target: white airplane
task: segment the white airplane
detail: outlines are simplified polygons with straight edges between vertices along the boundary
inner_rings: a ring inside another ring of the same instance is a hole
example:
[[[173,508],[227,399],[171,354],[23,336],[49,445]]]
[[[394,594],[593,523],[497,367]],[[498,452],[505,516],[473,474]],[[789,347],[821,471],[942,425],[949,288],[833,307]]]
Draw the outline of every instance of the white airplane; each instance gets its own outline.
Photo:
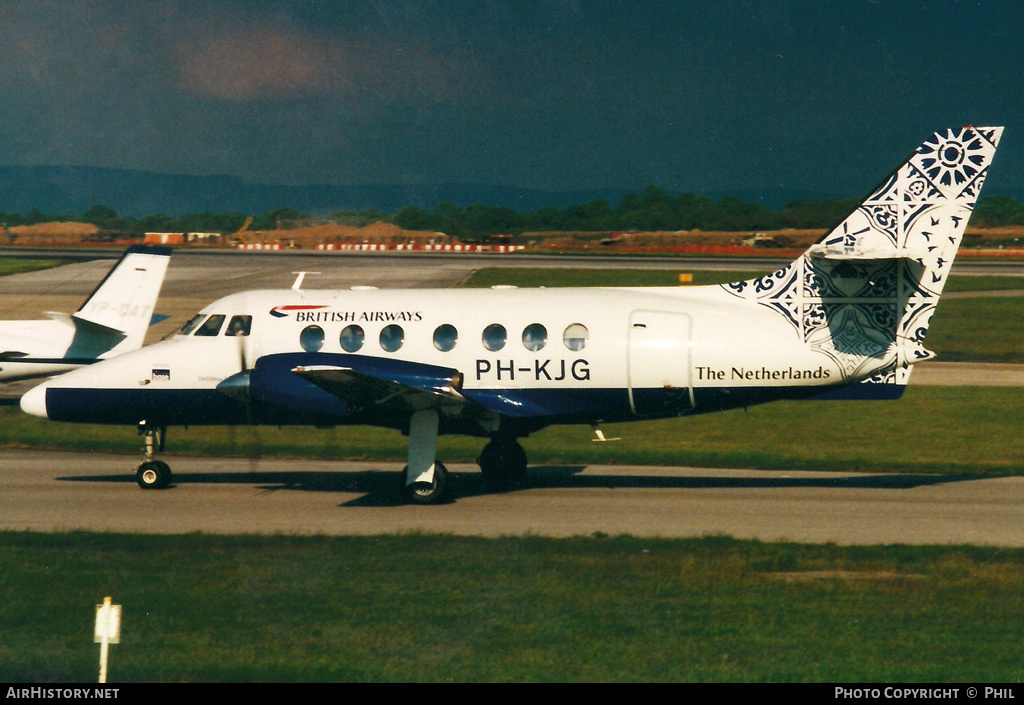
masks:
[[[137,425],[146,437],[146,458],[135,473],[142,488],[163,488],[172,480],[168,465],[154,458],[154,444],[171,425],[228,424],[314,425],[367,424],[399,429],[410,437],[404,487],[410,502],[437,503],[446,497],[447,470],[435,457],[438,434],[457,433],[489,438],[478,461],[486,482],[497,485],[520,481],[528,463],[518,439],[552,424],[591,424],[601,440],[599,424],[712,412],[781,399],[899,398],[915,364],[934,356],[922,346],[925,334],[1002,132],[1002,127],[967,127],[935,133],[841,223],[793,263],[772,274],[736,283],[697,287],[450,290],[302,290],[300,277],[291,289],[232,294],[207,306],[171,339],[52,379],[26,393],[20,405],[28,414],[61,421]]]
[[[0,381],[6,382],[55,375],[141,347],[153,316],[155,304],[168,266],[171,250],[165,247],[134,246],[129,248],[77,311],[71,315],[49,312],[50,320],[0,321]]]

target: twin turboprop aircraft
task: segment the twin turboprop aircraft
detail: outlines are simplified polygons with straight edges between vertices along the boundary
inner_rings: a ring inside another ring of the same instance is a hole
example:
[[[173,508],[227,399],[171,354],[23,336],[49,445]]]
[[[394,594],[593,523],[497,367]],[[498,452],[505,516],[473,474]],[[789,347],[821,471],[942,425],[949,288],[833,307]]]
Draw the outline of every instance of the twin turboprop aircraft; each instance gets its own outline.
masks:
[[[50,320],[0,321],[0,381],[6,382],[55,375],[141,347],[154,314],[154,309],[169,262],[171,250],[165,247],[132,246],[126,252],[74,314],[49,313]]]
[[[1001,127],[967,127],[935,133],[841,223],[789,266],[760,278],[729,284],[697,287],[450,290],[302,290],[254,291],[232,295],[208,305],[172,339],[57,377],[29,391],[21,401],[29,414],[60,421],[139,425],[147,439],[147,457],[136,473],[143,488],[163,488],[172,480],[168,465],[154,458],[153,447],[167,426],[205,424],[368,424],[398,429],[410,437],[404,485],[410,502],[437,503],[446,497],[447,470],[435,457],[438,434],[457,433],[489,438],[478,461],[486,482],[495,486],[518,482],[526,471],[527,456],[517,440],[551,424],[618,422],[706,413],[782,399],[899,398],[915,364],[933,357],[922,343],[1002,132]]]

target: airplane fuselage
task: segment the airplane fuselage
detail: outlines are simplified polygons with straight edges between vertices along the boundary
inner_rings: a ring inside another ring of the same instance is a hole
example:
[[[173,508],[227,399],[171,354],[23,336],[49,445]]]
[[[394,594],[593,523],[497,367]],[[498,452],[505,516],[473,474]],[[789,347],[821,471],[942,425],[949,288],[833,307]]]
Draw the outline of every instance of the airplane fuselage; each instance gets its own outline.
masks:
[[[719,286],[648,288],[437,290],[291,290],[246,292],[221,299],[202,310],[196,328],[165,341],[64,376],[52,383],[47,405],[51,419],[108,423],[205,424],[244,423],[302,424],[369,423],[402,427],[406,419],[389,420],[357,399],[336,399],[297,377],[283,385],[294,367],[326,363],[343,365],[350,356],[378,359],[383,366],[400,361],[457,371],[459,394],[496,412],[490,424],[498,424],[498,414],[518,420],[525,432],[551,423],[612,421],[671,416],[725,409],[779,398],[808,396],[851,381],[833,358],[810,349],[785,320],[772,310],[730,295]],[[217,386],[237,373],[249,373],[259,405],[241,404]],[[494,431],[486,418],[462,425],[454,413],[442,422],[442,429],[484,435]],[[231,320],[247,320],[248,335],[228,335]],[[269,391],[258,384],[278,360]],[[216,330],[203,331],[203,323],[215,317]]]
[[[30,321],[0,321],[0,346],[3,350],[0,354],[0,381],[11,381],[61,373],[73,369],[87,360],[67,360],[67,354],[74,337],[74,327],[55,320],[34,320]]]

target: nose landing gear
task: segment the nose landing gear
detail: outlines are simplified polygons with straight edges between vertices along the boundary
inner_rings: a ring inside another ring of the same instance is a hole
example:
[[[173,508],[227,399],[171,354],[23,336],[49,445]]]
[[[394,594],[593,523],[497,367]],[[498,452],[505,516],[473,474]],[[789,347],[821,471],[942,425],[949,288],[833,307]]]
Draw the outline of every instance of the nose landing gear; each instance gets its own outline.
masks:
[[[164,448],[166,427],[152,426],[142,421],[138,426],[139,434],[145,436],[145,441],[143,462],[137,468],[135,474],[138,485],[143,489],[164,489],[171,483],[172,475],[169,465],[161,461],[155,459],[155,448],[162,452]]]
[[[448,498],[448,472],[444,465],[436,460],[437,440],[439,424],[439,414],[434,408],[414,412],[410,419],[409,434],[408,463],[402,473],[406,501],[414,504],[429,505],[444,503]]]

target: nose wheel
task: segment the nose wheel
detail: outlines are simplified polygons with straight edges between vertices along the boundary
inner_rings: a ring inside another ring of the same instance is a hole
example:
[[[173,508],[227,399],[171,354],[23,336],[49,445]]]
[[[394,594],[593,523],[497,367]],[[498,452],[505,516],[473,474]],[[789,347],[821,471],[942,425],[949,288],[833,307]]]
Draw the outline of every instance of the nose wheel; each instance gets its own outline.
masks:
[[[408,482],[409,467],[404,468],[403,477],[406,500],[410,503],[428,505],[441,503],[447,498],[448,472],[442,463],[435,461],[432,482]]]
[[[439,424],[439,416],[437,410],[427,409],[414,412],[410,418],[409,433],[408,463],[402,473],[405,499],[410,503],[423,505],[440,504],[446,500],[448,492],[448,472],[444,465],[436,460],[437,440]]]
[[[153,461],[143,462],[138,468],[136,472],[136,478],[137,482],[142,489],[164,489],[170,484],[171,478],[171,471],[169,466],[165,462],[155,460]]]
[[[151,426],[143,422],[139,424],[139,433],[144,436],[145,440],[143,461],[136,470],[136,480],[141,489],[165,489],[171,482],[172,474],[169,465],[164,462],[155,459],[155,453],[157,449],[163,451],[166,431],[165,427]]]

